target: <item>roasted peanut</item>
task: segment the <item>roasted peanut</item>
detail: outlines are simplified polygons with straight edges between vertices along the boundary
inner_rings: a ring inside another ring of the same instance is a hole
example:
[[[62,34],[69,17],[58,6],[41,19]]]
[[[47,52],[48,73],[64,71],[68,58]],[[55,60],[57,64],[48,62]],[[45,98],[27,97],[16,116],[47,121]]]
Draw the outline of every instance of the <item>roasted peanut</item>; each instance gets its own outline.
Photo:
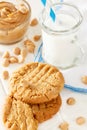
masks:
[[[27,55],[27,51],[24,47],[22,50],[21,48],[21,55],[24,59]]]
[[[86,119],[85,118],[81,116],[82,117],[78,117],[76,120],[76,123],[79,125],[83,125],[86,121]]]
[[[14,56],[11,56],[9,60],[11,64],[18,63],[18,58]]]
[[[24,40],[24,44],[26,48],[27,48],[30,53],[34,53],[35,48],[35,44],[30,40],[26,40],[25,42]]]
[[[20,55],[21,50],[19,49],[21,48],[17,47],[13,49],[14,54],[16,55]]]
[[[5,58],[9,58],[10,57],[10,53],[7,51],[5,52],[4,53],[2,57]]]
[[[35,42],[39,41],[41,37],[41,35],[35,35],[33,38]]]
[[[87,84],[87,76],[82,76],[81,79],[82,83]]]
[[[71,97],[67,99],[67,104],[70,105],[74,105],[76,101],[75,100],[73,97]]]
[[[4,58],[2,62],[2,64],[4,67],[8,67],[10,63],[8,58]]]
[[[31,21],[30,26],[36,26],[38,24],[38,20],[35,18]]]
[[[68,126],[69,128],[69,124],[66,122],[64,122],[60,124],[59,127],[61,130],[69,130]]]
[[[3,74],[2,75],[4,80],[7,80],[9,78],[9,74],[8,71],[3,71]]]
[[[26,58],[21,57],[18,62],[20,65],[20,63],[24,63],[25,59]]]
[[[35,47],[36,46],[29,45],[31,46],[27,46],[27,48],[30,53],[34,53]]]

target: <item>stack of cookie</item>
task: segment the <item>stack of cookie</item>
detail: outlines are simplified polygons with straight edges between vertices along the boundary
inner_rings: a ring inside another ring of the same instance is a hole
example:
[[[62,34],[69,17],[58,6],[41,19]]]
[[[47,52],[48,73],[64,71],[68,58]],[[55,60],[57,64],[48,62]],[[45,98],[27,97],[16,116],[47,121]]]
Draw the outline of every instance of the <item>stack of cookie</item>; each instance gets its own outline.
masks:
[[[20,128],[20,130],[24,129],[22,127],[26,128],[26,130],[36,130],[38,125],[37,125],[38,123],[36,122],[42,122],[49,119],[50,118],[59,111],[60,107],[62,102],[60,94],[59,94],[62,89],[64,85],[64,79],[62,74],[56,67],[43,63],[34,63],[27,64],[15,71],[12,75],[10,79],[10,95],[8,98],[6,106],[8,103],[9,105],[8,109],[4,109],[3,120],[6,126],[12,130],[16,127],[16,129],[14,130],[19,130],[18,128]]]

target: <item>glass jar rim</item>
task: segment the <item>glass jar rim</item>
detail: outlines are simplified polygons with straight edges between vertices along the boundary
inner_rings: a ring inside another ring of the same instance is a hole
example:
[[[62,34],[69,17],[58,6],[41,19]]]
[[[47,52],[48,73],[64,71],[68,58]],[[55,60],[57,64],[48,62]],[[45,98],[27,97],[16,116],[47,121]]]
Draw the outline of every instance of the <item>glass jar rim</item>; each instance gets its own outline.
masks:
[[[77,6],[74,5],[69,3],[63,2],[64,3],[58,2],[56,3],[55,3],[51,5],[52,7],[56,5],[64,5],[69,7],[73,7],[73,9],[74,9],[78,12],[79,16],[79,20],[72,28],[60,31],[56,30],[54,30],[44,24],[42,16],[40,14],[40,22],[41,26],[43,29],[43,31],[44,29],[46,33],[47,32],[49,34],[61,35],[64,34],[69,34],[76,31],[77,29],[78,31],[78,29],[81,24],[83,20],[83,17]],[[44,14],[45,8],[44,8],[41,13],[42,14]]]

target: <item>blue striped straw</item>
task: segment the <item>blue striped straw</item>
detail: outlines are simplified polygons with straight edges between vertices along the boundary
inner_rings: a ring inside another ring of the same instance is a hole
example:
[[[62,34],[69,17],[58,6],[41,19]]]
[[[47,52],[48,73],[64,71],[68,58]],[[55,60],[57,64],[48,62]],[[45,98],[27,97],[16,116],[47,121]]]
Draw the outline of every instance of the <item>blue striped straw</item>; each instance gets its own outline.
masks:
[[[47,8],[50,9],[50,12],[49,11],[50,16],[54,22],[56,17],[54,10],[51,8],[50,8],[50,4],[51,4],[50,0],[41,0],[42,3],[46,10],[48,11]]]
[[[57,0],[58,1],[55,0],[52,2],[52,0],[41,0],[42,3],[45,8],[47,9],[48,6],[50,10],[49,14],[52,20],[55,22],[56,16],[55,11],[49,6],[53,3],[57,2],[59,1]],[[63,0],[59,0],[61,2],[63,2]]]

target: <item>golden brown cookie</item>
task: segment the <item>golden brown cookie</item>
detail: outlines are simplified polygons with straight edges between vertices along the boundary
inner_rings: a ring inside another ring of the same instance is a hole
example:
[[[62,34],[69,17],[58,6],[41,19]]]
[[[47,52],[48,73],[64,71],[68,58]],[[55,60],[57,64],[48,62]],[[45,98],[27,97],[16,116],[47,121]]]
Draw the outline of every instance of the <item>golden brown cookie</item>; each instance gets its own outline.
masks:
[[[55,67],[48,64],[42,63],[38,63],[32,62],[34,63],[27,64],[15,71],[12,75],[10,79],[10,90],[12,94],[16,99],[20,99],[20,100],[25,102],[28,103],[37,104],[41,103],[48,102],[53,99],[57,97],[59,92],[60,92],[64,85],[64,79],[62,73]]]
[[[34,119],[32,111],[31,106],[22,102],[18,100],[16,100],[13,98],[12,97],[8,97],[5,104],[3,114],[3,121],[5,125],[8,130],[37,130],[38,124],[36,120]]]
[[[59,96],[55,99],[53,99],[53,100],[46,103],[39,104],[31,105],[32,109],[35,119],[39,120],[37,121],[40,122],[40,123],[49,119],[55,114],[58,112],[61,106],[62,102],[60,95],[57,95]]]

